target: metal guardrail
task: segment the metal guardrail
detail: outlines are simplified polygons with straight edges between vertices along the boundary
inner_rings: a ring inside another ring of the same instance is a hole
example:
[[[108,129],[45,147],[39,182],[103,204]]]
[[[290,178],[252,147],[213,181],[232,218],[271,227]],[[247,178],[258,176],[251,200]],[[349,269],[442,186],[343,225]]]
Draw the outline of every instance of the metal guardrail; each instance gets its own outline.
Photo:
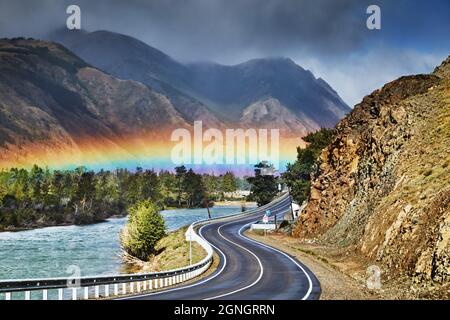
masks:
[[[67,295],[66,289],[70,290],[69,296],[74,300],[81,299],[100,298],[100,286],[104,287],[102,297],[105,297],[138,293],[143,291],[160,289],[187,281],[200,275],[208,269],[212,261],[214,251],[211,245],[201,236],[196,231],[197,227],[213,222],[231,220],[242,216],[246,216],[262,212],[266,209],[286,199],[289,195],[285,194],[267,205],[231,215],[198,221],[191,224],[186,232],[186,241],[190,235],[193,241],[197,242],[207,253],[206,257],[197,263],[181,268],[159,272],[128,274],[97,276],[78,277],[66,278],[68,277],[39,279],[0,280],[0,293],[5,294],[5,300],[11,300],[11,293],[20,292],[25,292],[24,300],[28,300],[32,297],[30,292],[42,291],[41,299],[48,300],[48,290],[57,290],[59,300],[63,300]]]

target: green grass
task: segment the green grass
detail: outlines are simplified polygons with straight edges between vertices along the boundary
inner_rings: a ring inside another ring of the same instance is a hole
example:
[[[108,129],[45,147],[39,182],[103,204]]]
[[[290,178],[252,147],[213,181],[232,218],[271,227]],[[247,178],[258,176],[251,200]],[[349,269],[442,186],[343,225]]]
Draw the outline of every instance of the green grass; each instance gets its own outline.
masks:
[[[156,247],[159,253],[152,259],[156,263],[158,270],[168,270],[183,267],[189,264],[189,243],[185,239],[185,233],[188,227],[184,227],[170,233],[159,241]],[[200,245],[195,242],[192,242],[192,262],[195,263],[201,261],[206,256],[206,252]]]

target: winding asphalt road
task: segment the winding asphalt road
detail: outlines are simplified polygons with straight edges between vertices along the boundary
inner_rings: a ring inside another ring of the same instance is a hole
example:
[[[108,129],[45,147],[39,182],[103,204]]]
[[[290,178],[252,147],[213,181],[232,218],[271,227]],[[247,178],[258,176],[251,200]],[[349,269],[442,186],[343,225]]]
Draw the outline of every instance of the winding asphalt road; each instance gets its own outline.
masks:
[[[293,257],[279,250],[253,240],[243,235],[244,231],[249,228],[250,224],[261,219],[266,209],[270,209],[272,213],[280,216],[290,207],[290,197],[283,197],[281,201],[275,202],[267,208],[259,210],[253,214],[231,220],[214,222],[203,226],[198,230],[199,234],[213,246],[220,258],[220,262],[215,272],[205,278],[191,284],[169,289],[163,291],[133,296],[125,299],[134,300],[163,299],[168,300],[205,300],[220,299],[243,300],[295,300],[318,299],[320,295],[320,284],[314,274],[305,266]]]

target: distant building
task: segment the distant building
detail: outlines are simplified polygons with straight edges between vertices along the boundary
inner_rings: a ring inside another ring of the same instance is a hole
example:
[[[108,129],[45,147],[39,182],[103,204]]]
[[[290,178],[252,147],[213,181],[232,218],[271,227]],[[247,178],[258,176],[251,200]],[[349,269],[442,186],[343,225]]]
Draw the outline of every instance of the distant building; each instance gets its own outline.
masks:
[[[250,196],[250,191],[248,190],[237,190],[233,192],[224,192],[224,196],[227,198],[240,199],[247,197],[249,194]]]

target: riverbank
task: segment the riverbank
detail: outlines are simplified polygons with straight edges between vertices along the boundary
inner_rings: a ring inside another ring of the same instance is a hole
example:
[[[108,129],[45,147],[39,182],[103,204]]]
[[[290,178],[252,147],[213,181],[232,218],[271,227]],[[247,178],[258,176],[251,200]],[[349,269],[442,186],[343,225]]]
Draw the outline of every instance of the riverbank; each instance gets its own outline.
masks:
[[[121,214],[117,212],[114,212],[110,214],[103,213],[95,216],[88,216],[78,217],[73,214],[69,214],[65,213],[61,214],[56,213],[46,214],[39,218],[39,219],[28,222],[24,222],[19,225],[4,225],[0,224],[0,232],[17,232],[26,231],[51,227],[78,226],[83,226],[105,222],[109,219],[115,219],[127,217],[127,212]],[[243,206],[248,209],[256,206],[255,202],[238,201],[222,201],[218,202],[215,202],[213,207],[211,209],[215,207],[219,208],[236,206],[236,212],[238,212],[243,204]],[[165,211],[199,209],[204,209],[202,208],[185,208],[169,207],[162,210]]]
[[[234,200],[230,201],[222,201],[214,202],[214,206],[220,207],[225,206],[239,206],[244,205],[246,208],[255,207],[257,206],[256,202],[250,202],[243,200]]]
[[[124,266],[120,255],[121,251],[119,237],[120,232],[126,224],[127,217],[114,219],[109,217],[106,222],[87,225],[73,225],[48,227],[18,232],[0,232],[0,279],[17,279],[63,277],[71,275],[65,272],[69,266],[76,265],[80,270],[82,276],[92,276],[102,274],[117,274],[123,272]],[[188,209],[166,210],[161,212],[164,218],[168,232],[177,230],[196,221],[208,218],[207,209]],[[240,212],[240,206],[228,206],[211,208],[211,216],[215,218]],[[186,246],[189,245],[181,238],[182,243]],[[189,252],[185,246],[183,252]],[[162,261],[162,268],[166,268]]]
[[[185,238],[185,233],[188,228],[188,225],[174,231],[170,232],[157,243],[156,248],[157,253],[148,261],[144,261],[134,258],[132,263],[127,263],[124,267],[124,273],[155,272],[180,268],[190,264],[190,247],[189,243]],[[202,260],[206,256],[206,252],[197,242],[193,241],[192,244],[192,263],[196,263]]]
[[[77,221],[76,219],[64,219],[64,221],[53,220],[49,220],[44,218],[17,226],[11,225],[6,226],[0,225],[0,232],[15,232],[28,231],[37,229],[41,229],[51,227],[77,226],[85,226],[99,223],[103,223],[110,219],[116,219],[123,218],[127,216],[127,214],[119,214],[115,213],[111,215],[104,215],[100,218],[85,219],[81,221]]]

